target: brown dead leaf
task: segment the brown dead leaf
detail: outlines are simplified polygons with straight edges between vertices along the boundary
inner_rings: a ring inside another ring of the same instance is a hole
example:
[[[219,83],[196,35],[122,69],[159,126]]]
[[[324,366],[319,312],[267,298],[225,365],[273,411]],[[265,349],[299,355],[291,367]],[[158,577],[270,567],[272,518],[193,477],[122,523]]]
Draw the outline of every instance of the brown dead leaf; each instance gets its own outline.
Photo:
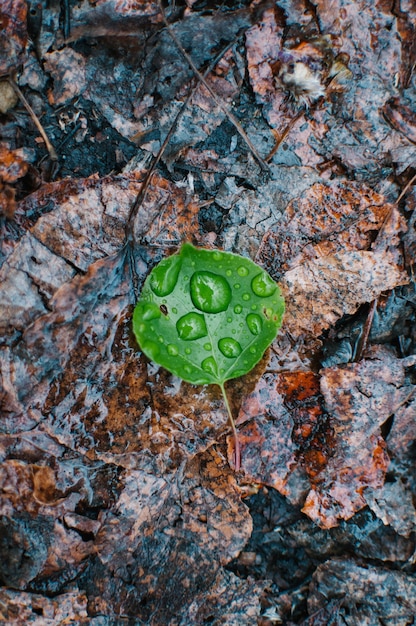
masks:
[[[409,282],[407,275],[396,266],[394,258],[389,254],[380,254],[367,251],[350,251],[352,252],[339,253],[310,262],[306,262],[298,268],[288,271],[280,282],[287,305],[283,326],[287,330],[295,337],[305,333],[318,335],[331,326],[344,315],[355,313],[362,303],[372,301],[383,292]]]
[[[331,431],[324,416],[318,378],[311,372],[296,372],[284,374],[265,373],[258,382],[254,391],[244,399],[237,421],[242,453],[242,469],[247,480],[272,486],[296,504],[303,502],[304,495],[309,487],[309,481],[314,478],[325,465],[331,452]]]
[[[313,260],[340,252],[355,250],[368,250],[371,246],[375,232],[379,231],[392,208],[383,196],[373,191],[366,186],[352,181],[338,181],[328,183],[315,183],[300,196],[289,203],[280,221],[271,228],[265,236],[258,251],[257,260],[272,269],[275,279],[279,279],[284,272],[297,267],[306,261]]]
[[[334,445],[333,454],[326,466],[319,474],[316,481],[307,497],[302,510],[322,527],[330,528],[338,524],[340,519],[349,519],[357,511],[365,506],[364,490],[368,487],[377,488],[382,486],[389,463],[385,441],[381,435],[380,428],[394,412],[403,395],[404,369],[400,361],[383,349],[374,349],[365,360],[357,363],[321,370],[321,388],[334,432]]]
[[[0,619],[6,623],[16,626],[24,626],[29,623],[34,626],[43,626],[47,623],[63,624],[69,620],[73,623],[81,623],[88,618],[87,611],[87,599],[84,593],[76,591],[70,591],[51,598],[41,594],[20,592],[2,587],[0,590]]]
[[[217,623],[222,623],[228,626],[250,626],[258,621],[259,613],[259,605],[261,596],[264,590],[265,584],[260,581],[249,580],[239,578],[229,571],[220,570],[211,588],[206,592],[198,594],[192,603],[184,619],[180,622],[180,626],[206,624],[208,620],[216,619]]]
[[[339,524],[340,520],[348,519],[367,504],[366,494],[368,489],[369,497],[388,498],[388,489],[384,496],[383,485],[389,461],[385,442],[381,435],[381,427],[408,395],[410,390],[405,384],[404,364],[385,349],[375,349],[362,362],[322,370],[319,376],[307,371],[276,374],[269,372],[262,376],[255,389],[243,402],[237,422],[242,451],[242,469],[247,480],[272,486],[295,504],[303,504],[302,510],[321,527],[330,528]],[[409,529],[413,509],[408,509],[407,522],[402,522],[402,529]]]
[[[383,292],[408,282],[408,278],[401,268],[401,260],[396,248],[398,241],[398,234],[405,228],[403,220],[395,207],[387,203],[384,198],[360,184],[344,182],[325,185],[318,183],[312,186],[304,195],[290,203],[283,218],[263,239],[257,258],[276,280],[280,278],[287,305],[284,326],[295,337],[305,333],[318,335],[344,315],[354,313],[362,303],[372,301]],[[372,245],[375,232],[379,233],[376,243]]]
[[[213,450],[195,459],[177,475],[157,475],[138,470],[125,472],[124,485],[116,506],[103,517],[103,524],[96,542],[100,564],[91,563],[91,571],[87,572],[85,582],[90,600],[90,610],[93,615],[114,610],[116,614],[133,615],[151,624],[185,624],[187,615],[200,612],[212,587],[218,587],[221,567],[237,554],[246,542],[251,531],[251,519],[237,492],[233,473],[224,461]],[[122,580],[131,580],[127,587]],[[103,575],[97,576],[99,570]]]
[[[16,208],[15,189],[12,184],[16,182],[26,174],[29,166],[18,150],[11,151],[4,147],[0,146],[0,216],[3,215],[9,219],[13,219]]]
[[[0,76],[9,74],[18,68],[23,61],[27,42],[27,12],[28,8],[25,0],[2,0],[0,7]]]

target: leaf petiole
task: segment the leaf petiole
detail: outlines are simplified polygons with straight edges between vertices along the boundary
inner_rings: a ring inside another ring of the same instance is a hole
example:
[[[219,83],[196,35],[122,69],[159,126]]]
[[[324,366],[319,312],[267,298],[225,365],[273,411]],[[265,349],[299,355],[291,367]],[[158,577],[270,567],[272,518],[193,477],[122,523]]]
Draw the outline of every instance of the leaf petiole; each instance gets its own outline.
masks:
[[[233,432],[234,440],[234,458],[235,470],[239,471],[241,464],[241,451],[239,439],[237,430],[232,414],[227,394],[225,388],[224,383],[218,383],[222,393],[227,410],[230,424]]]

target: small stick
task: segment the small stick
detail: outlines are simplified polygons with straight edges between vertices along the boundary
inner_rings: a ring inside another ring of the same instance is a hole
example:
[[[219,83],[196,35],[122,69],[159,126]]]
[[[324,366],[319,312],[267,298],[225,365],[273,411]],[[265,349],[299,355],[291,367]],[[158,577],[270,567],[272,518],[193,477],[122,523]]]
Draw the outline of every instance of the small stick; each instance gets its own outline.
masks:
[[[185,58],[199,80],[206,88],[211,95],[214,101],[221,109],[243,139],[258,162],[261,168],[265,171],[270,171],[270,168],[257,151],[246,133],[239,122],[235,117],[228,109],[215,92],[195,65],[192,59],[183,47],[181,43],[173,31],[166,17],[162,4],[159,0],[159,4],[162,15],[162,18],[167,28],[169,34]]]
[[[51,161],[58,161],[58,156],[44,129],[35,113],[18,86],[14,80],[10,77],[8,77],[8,81],[11,86],[21,101],[28,112],[42,137],[44,141],[50,157]]]

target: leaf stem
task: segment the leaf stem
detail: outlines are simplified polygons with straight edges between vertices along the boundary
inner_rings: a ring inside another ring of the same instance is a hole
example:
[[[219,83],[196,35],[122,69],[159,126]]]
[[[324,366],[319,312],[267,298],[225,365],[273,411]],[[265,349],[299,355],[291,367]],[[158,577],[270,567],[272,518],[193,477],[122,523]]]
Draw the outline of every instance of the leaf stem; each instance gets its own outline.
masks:
[[[234,458],[235,470],[239,471],[241,464],[241,452],[240,443],[238,438],[238,434],[231,410],[224,384],[225,383],[218,383],[222,393],[227,410],[230,424],[233,432],[234,440]]]

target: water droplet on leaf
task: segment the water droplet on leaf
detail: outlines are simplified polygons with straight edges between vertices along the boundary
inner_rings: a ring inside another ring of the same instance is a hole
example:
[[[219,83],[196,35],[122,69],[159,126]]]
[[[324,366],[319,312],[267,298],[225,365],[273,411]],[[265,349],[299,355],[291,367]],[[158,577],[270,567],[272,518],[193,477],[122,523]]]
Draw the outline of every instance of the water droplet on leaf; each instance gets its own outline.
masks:
[[[216,360],[211,356],[205,359],[201,364],[202,369],[207,372],[215,376],[219,375],[218,374],[218,370]]]
[[[238,275],[242,277],[244,277],[248,275],[249,271],[245,266],[240,266],[237,270]]]
[[[261,333],[263,324],[261,317],[259,315],[250,313],[246,318],[246,322],[248,327],[250,331],[253,335],[258,335]]]
[[[160,353],[160,346],[156,342],[149,340],[148,340],[143,343],[142,348],[144,353],[152,360],[156,361],[158,356]]]
[[[207,329],[204,317],[203,315],[194,312],[190,312],[183,316],[177,321],[176,326],[178,334],[181,339],[186,341],[195,340],[207,336]]]
[[[139,309],[139,314],[143,320],[148,321],[161,317],[161,312],[159,308],[155,303],[151,302],[146,302],[141,305],[141,309]]]
[[[236,305],[235,305],[234,309],[234,313],[239,314],[242,312],[242,306],[238,304]]]
[[[272,279],[266,272],[261,272],[252,279],[251,286],[253,291],[257,296],[262,297],[268,297],[272,295],[276,291],[277,287],[276,283]]]
[[[219,340],[218,345],[219,349],[224,356],[228,358],[235,358],[239,356],[242,352],[242,348],[239,342],[232,338],[227,337]]]
[[[167,351],[170,356],[177,356],[179,352],[179,351],[176,345],[172,344],[168,344],[170,345],[167,345]]]
[[[182,258],[178,255],[174,255],[161,261],[153,270],[150,276],[150,286],[153,292],[159,297],[169,295],[174,289],[176,285],[182,263]]]
[[[190,290],[192,301],[196,308],[207,313],[218,313],[226,310],[231,300],[231,289],[226,279],[222,276],[206,271],[200,271],[194,273],[191,279]]]

